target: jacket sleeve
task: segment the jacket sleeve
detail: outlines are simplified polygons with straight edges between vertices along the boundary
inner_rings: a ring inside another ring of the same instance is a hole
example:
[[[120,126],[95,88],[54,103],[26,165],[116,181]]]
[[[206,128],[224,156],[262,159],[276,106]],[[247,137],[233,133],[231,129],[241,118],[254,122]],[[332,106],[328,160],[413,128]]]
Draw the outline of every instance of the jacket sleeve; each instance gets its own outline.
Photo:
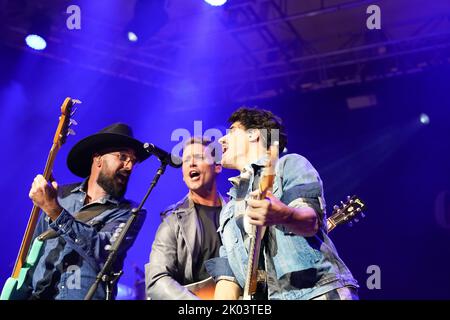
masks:
[[[111,239],[113,235],[122,223],[126,223],[131,215],[131,209],[118,208],[116,212],[111,214],[111,217],[107,220],[103,226],[94,226],[78,221],[68,212],[64,210],[57,219],[50,224],[50,227],[54,229],[66,242],[69,246],[84,258],[94,269],[100,271],[109,254],[106,246],[111,244]],[[139,213],[137,217],[122,244],[117,255],[115,268],[121,268],[127,252],[134,242],[145,220],[146,210],[142,209]]]
[[[177,242],[175,230],[170,226],[169,219],[165,218],[161,223],[156,233],[150,256],[150,261],[145,266],[145,272],[146,292],[148,299],[161,300],[194,300],[198,298],[177,281],[177,277],[180,273],[177,263],[178,259],[177,254]]]
[[[291,154],[284,157],[281,167],[282,183],[282,196],[280,200],[287,205],[294,207],[309,207],[313,208],[318,216],[319,224],[323,225],[325,205],[325,201],[323,195],[323,188],[321,179],[317,171],[307,159],[297,154]]]
[[[212,277],[215,282],[222,280],[226,280],[234,282],[239,285],[238,281],[237,281],[231,268],[228,261],[228,256],[227,258],[225,247],[222,245],[219,252],[219,257],[214,258],[210,259],[205,262],[205,267],[210,276]]]

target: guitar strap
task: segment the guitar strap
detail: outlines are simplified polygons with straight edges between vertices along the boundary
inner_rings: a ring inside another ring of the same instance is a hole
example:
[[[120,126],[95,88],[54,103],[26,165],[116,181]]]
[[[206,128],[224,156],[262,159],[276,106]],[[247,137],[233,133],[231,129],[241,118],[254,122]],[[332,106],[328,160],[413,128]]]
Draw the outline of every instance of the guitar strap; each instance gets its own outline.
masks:
[[[90,220],[104,212],[109,209],[116,207],[116,205],[111,203],[106,204],[102,204],[98,203],[100,204],[93,205],[74,214],[74,217],[77,221],[85,223],[89,222]],[[50,239],[56,238],[58,235],[56,231],[50,228],[44,232],[37,237],[40,241],[44,241]]]

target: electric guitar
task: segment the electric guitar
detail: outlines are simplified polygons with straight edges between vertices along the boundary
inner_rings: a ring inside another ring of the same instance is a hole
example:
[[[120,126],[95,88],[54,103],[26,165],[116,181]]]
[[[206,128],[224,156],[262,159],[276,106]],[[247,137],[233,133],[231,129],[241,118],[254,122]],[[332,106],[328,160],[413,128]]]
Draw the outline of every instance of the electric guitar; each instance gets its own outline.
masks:
[[[40,211],[39,207],[33,205],[25,233],[23,237],[18,256],[16,260],[12,275],[6,281],[0,296],[0,300],[16,300],[25,298],[24,284],[28,271],[34,267],[39,257],[44,242],[36,238],[30,248],[31,243],[38,220]],[[67,136],[76,133],[69,127],[77,123],[71,119],[75,111],[74,106],[81,101],[67,97],[61,106],[61,113],[55,135],[53,141],[46,163],[43,176],[48,182],[51,177],[54,163],[57,154],[61,147],[66,141]]]
[[[244,226],[245,230],[249,236],[249,256],[247,268],[246,282],[245,282],[243,298],[249,300],[251,295],[256,291],[256,285],[257,261],[259,260],[259,256],[261,244],[261,240],[265,231],[265,227],[255,226],[248,223],[244,215]],[[265,199],[267,191],[271,190],[275,179],[275,166],[278,159],[278,145],[276,143],[267,150],[267,162],[262,171],[257,194],[254,199]],[[201,299],[210,300],[214,299],[215,287],[215,283],[211,277],[202,281],[187,285],[185,287]]]
[[[366,206],[364,202],[355,195],[351,196],[347,196],[347,200],[345,203],[341,201],[341,206],[336,205],[333,207],[333,211],[331,216],[326,220],[327,228],[327,232],[331,231],[337,226],[341,224],[347,223],[351,226],[353,222],[359,222],[358,214],[363,218],[365,217],[363,210]]]
[[[349,223],[350,225],[354,222],[358,222],[359,216],[363,218],[365,217],[363,211],[366,207],[365,203],[355,195],[351,196],[348,196],[345,202],[341,201],[341,204],[333,206],[333,211],[330,217],[326,221],[327,231],[328,233],[333,230],[339,225]],[[211,276],[210,277],[202,281],[187,285],[185,287],[202,300],[210,300],[214,299],[215,283]]]
[[[261,248],[261,243],[266,227],[256,226],[249,223],[245,214],[244,219],[244,228],[249,237],[248,259],[246,279],[243,290],[243,300],[251,300],[257,290],[257,270]],[[275,167],[278,160],[278,141],[274,145],[270,146],[267,152],[267,161],[265,166],[263,167],[258,187],[258,191],[255,198],[259,200],[265,199],[268,191],[272,191],[273,184],[275,179]]]

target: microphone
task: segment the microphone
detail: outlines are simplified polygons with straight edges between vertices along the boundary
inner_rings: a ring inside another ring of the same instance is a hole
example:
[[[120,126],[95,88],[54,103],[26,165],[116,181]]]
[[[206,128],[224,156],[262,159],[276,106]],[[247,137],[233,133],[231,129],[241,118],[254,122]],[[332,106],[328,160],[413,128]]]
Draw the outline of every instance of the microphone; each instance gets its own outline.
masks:
[[[182,160],[177,156],[173,155],[162,149],[150,143],[144,143],[143,146],[146,151],[151,154],[154,155],[159,158],[159,159],[162,163],[166,163],[171,166],[175,168],[180,168],[182,165]]]

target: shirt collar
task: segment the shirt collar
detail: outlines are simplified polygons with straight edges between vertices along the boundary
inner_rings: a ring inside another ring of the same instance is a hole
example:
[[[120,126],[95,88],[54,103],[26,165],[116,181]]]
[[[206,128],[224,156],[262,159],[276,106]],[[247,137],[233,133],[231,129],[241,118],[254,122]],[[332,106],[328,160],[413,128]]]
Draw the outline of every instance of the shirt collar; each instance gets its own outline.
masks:
[[[81,192],[85,193],[85,187],[87,184],[87,180],[88,182],[89,177],[85,179],[82,183],[78,185],[70,191],[72,192],[70,193]]]
[[[236,198],[237,192],[241,185],[241,181],[244,180],[248,182],[253,176],[255,171],[259,168],[264,167],[265,164],[267,159],[267,155],[264,155],[264,156],[253,162],[246,165],[238,176],[231,177],[227,180],[232,184],[232,187],[228,193],[227,193],[230,197],[235,198]]]
[[[106,202],[110,202],[117,205],[122,201],[125,199],[123,197],[119,199],[108,194],[96,201],[96,203],[100,203],[105,204]],[[83,182],[71,190],[71,193],[74,193],[81,192],[85,194],[86,194],[86,188],[89,178],[88,176]]]
[[[245,179],[249,179],[254,173],[257,168],[265,167],[264,166],[265,164],[267,159],[267,155],[264,155],[264,156],[253,162],[246,165],[238,176],[231,177],[227,180],[235,187],[239,186],[240,180],[244,178]]]

